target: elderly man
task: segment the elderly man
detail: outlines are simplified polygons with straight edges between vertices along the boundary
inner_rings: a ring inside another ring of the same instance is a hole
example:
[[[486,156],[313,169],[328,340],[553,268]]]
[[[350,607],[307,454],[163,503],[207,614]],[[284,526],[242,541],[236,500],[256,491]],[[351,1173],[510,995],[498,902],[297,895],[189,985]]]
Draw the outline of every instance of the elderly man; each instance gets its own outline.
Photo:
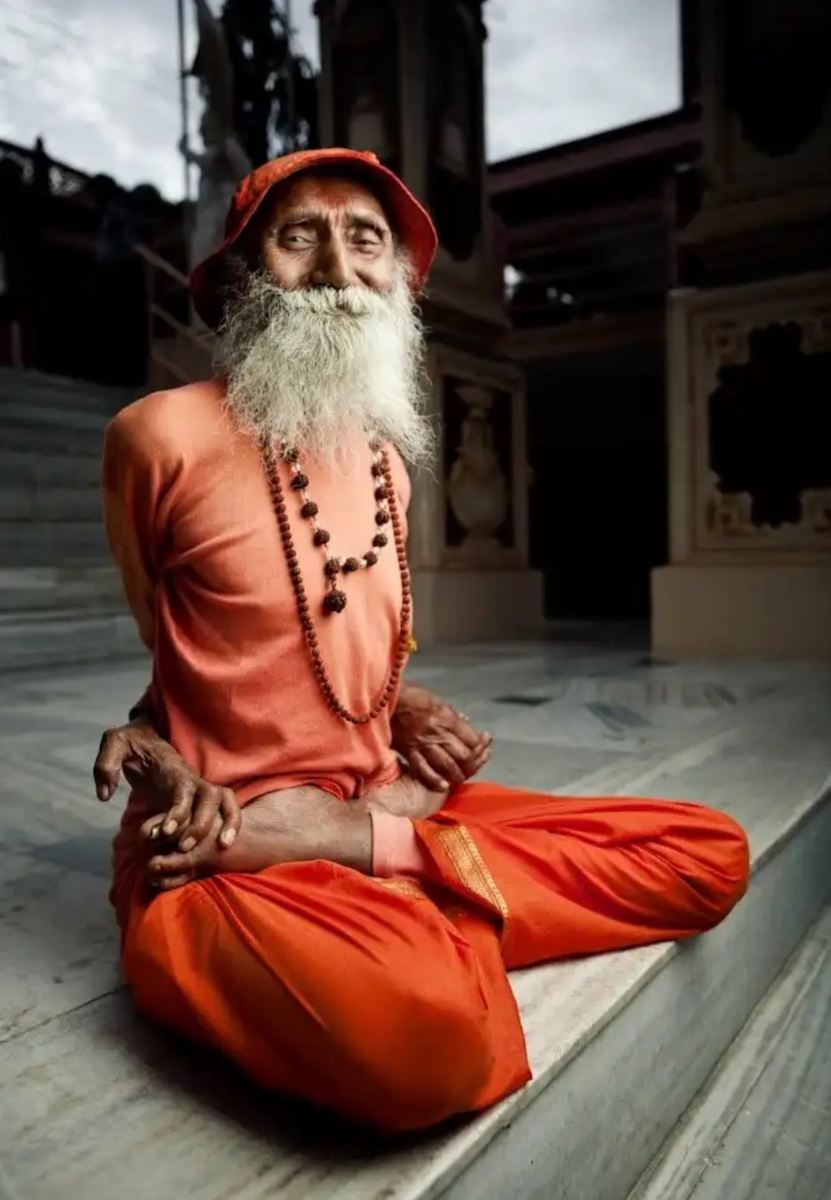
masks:
[[[487,758],[490,739],[428,694],[400,682],[411,644],[412,602],[405,546],[409,464],[428,463],[432,438],[420,408],[422,333],[414,303],[435,253],[431,219],[398,179],[368,154],[336,149],[290,155],[260,168],[241,183],[228,217],[226,242],[193,276],[194,303],[218,334],[218,378],[146,397],[120,413],[107,429],[103,473],[107,530],[139,629],[153,656],[153,682],[131,725],[106,734],[95,770],[100,797],[110,798],[122,767],[134,786],[116,843],[113,898],[122,932],[123,966],[138,1007],[189,1037],[222,1049],[263,1085],[325,1105],[347,1117],[391,1132],[416,1129],[492,1104],[529,1080],[524,1038],[506,970],[545,960],[694,935],[720,922],[746,888],[748,861],[744,833],[726,816],[692,804],[537,796],[468,780]]]

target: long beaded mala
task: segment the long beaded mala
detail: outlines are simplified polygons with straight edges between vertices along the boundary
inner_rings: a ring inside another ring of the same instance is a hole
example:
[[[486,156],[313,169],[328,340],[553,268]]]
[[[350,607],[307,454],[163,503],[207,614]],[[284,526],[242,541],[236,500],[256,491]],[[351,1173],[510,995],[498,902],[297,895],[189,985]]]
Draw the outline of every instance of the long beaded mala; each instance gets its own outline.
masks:
[[[401,579],[402,593],[399,634],[392,666],[381,694],[370,711],[364,714],[351,713],[338,699],[324,664],[291,531],[284,490],[280,477],[278,456],[270,442],[263,444],[262,451],[273,504],[294,593],[301,627],[316,679],[329,708],[344,720],[355,725],[367,724],[376,719],[389,704],[398,687],[411,643],[410,624],[412,605],[410,580],[405,541],[397,505],[388,453],[378,442],[372,442],[374,456],[372,473],[376,483],[375,497],[377,504],[376,523],[381,526],[391,523]],[[298,454],[293,448],[283,447],[280,457],[289,464],[292,475],[291,488],[302,493],[301,515],[313,522],[313,541],[327,554],[324,567],[328,588],[323,604],[324,612],[329,615],[343,611],[347,601],[345,593],[336,587],[339,572],[348,573],[375,565],[377,558],[376,549],[369,551],[362,560],[331,557],[328,550],[330,534],[316,524],[317,505],[305,495],[309,480],[298,466]],[[380,549],[387,544],[387,536],[379,531],[373,540],[373,546]]]

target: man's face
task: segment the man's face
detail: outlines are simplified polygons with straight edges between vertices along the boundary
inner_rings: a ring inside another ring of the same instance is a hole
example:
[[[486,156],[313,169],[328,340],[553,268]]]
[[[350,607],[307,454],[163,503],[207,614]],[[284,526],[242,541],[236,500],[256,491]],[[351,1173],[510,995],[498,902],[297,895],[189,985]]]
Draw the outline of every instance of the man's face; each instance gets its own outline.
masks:
[[[291,290],[320,286],[342,287],[353,286],[388,292],[393,284],[396,261],[393,235],[381,204],[369,190],[353,179],[324,176],[303,175],[276,190],[273,200],[269,200],[259,232],[259,247],[262,264],[277,286]]]
[[[216,363],[226,382],[226,401],[239,423],[258,440],[301,447],[306,457],[359,462],[349,449],[377,436],[392,443],[410,463],[430,461],[432,430],[422,411],[425,388],[423,372],[424,335],[410,285],[406,254],[396,244],[382,205],[367,187],[346,177],[306,174],[288,181],[265,200],[245,243],[248,271],[239,275],[239,285],[226,304],[224,324],[219,330]]]

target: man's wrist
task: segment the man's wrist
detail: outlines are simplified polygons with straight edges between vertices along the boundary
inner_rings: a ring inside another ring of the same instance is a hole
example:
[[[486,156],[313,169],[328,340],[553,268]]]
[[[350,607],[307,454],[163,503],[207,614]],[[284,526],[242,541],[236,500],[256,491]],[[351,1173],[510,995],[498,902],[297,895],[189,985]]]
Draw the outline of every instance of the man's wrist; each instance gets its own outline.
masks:
[[[152,683],[145,690],[137,701],[131,707],[128,712],[128,723],[132,725],[139,724],[156,725],[156,713],[152,693]]]
[[[397,701],[391,716],[392,722],[405,713],[423,709],[431,704],[436,699],[425,688],[415,684],[402,684],[399,690]]]
[[[146,710],[131,710],[127,724],[130,729],[150,735],[159,736],[153,713]]]

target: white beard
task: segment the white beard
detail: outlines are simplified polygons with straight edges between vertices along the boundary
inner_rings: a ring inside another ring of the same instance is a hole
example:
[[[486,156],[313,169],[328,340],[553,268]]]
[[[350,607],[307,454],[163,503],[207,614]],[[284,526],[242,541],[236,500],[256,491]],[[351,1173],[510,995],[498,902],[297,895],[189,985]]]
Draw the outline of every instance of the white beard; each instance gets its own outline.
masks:
[[[333,463],[344,457],[359,439],[376,436],[393,444],[407,462],[420,466],[430,462],[434,441],[431,427],[423,412],[426,377],[423,366],[425,334],[413,303],[403,264],[399,264],[392,289],[385,294],[361,287],[314,287],[288,291],[277,286],[262,272],[249,275],[244,289],[229,303],[218,337],[217,367],[226,380],[226,404],[240,425],[259,441],[283,442],[299,448],[307,455]]]

